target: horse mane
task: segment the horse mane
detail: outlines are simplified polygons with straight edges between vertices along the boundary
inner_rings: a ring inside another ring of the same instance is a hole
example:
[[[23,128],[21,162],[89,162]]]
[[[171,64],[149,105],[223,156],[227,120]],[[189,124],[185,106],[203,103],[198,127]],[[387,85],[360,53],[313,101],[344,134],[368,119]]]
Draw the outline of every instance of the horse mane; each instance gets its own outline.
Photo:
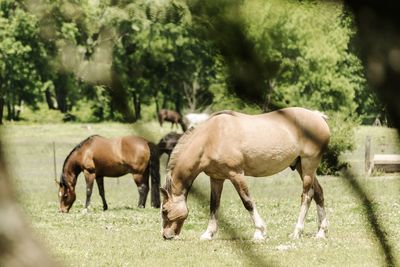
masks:
[[[67,161],[68,161],[72,154],[74,152],[80,148],[85,144],[92,141],[94,137],[100,137],[100,135],[92,135],[88,137],[75,146],[70,152],[64,161],[63,165],[61,178],[60,180],[60,184],[65,185],[66,185],[64,178],[64,174],[63,176],[65,166]]]
[[[167,173],[166,180],[164,188],[169,192],[170,192],[172,184],[171,183],[171,177],[172,179],[171,172],[172,170],[176,165],[178,157],[183,150],[183,149],[186,145],[196,129],[200,129],[198,128],[192,127],[185,131],[184,133],[180,138],[178,142],[172,152],[170,158],[167,169]],[[228,110],[224,110],[211,114],[209,118],[223,114],[226,114],[234,116],[236,115],[234,111]]]
[[[175,167],[177,159],[179,155],[192,135],[195,129],[196,128],[192,127],[185,132],[184,133],[180,138],[178,142],[172,152],[170,158],[167,169],[168,172],[172,170]]]
[[[223,114],[234,116],[236,115],[234,111],[230,110],[221,110],[223,111],[219,111],[211,114],[210,117],[210,118],[216,116]]]
[[[182,150],[182,148],[186,145],[187,141],[192,135],[195,129],[197,129],[198,128],[191,127],[191,128],[184,132],[184,133],[180,138],[178,142],[172,152],[171,155],[169,162],[167,171],[170,171],[175,167],[177,159]],[[224,111],[219,111],[212,114],[211,114],[210,118],[213,117],[223,114],[226,114],[234,116],[236,115],[234,111],[228,110],[222,110]]]

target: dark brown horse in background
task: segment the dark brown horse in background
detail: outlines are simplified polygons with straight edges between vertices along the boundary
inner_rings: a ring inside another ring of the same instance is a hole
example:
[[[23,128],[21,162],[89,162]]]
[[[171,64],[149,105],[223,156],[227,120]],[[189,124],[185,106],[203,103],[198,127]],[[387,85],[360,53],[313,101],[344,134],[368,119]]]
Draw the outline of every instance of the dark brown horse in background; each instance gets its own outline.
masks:
[[[178,141],[182,135],[183,134],[180,134],[175,132],[171,132],[162,137],[157,145],[159,152],[159,156],[161,157],[165,152],[168,156],[168,160],[167,161],[168,163],[171,154]]]
[[[161,109],[158,113],[158,118],[160,125],[161,126],[162,126],[164,121],[172,122],[171,123],[171,129],[172,129],[174,125],[178,125],[179,124],[184,132],[187,130],[187,126],[183,118],[178,112],[171,110],[165,109]]]
[[[118,177],[126,174],[131,173],[138,188],[139,196],[138,207],[144,208],[146,203],[147,196],[149,189],[149,177],[151,174],[151,198],[152,206],[158,208],[160,205],[159,184],[160,185],[159,160],[158,151],[156,145],[141,137],[133,136],[120,137],[108,139],[98,135],[93,135],[84,140],[75,147],[69,154],[65,160],[60,181],[58,182],[59,188],[60,212],[68,212],[72,206],[76,198],[75,189],[78,175],[83,171],[86,181],[86,201],[85,208],[89,208],[94,180],[96,180],[102,200],[104,210],[108,209],[104,191],[104,177]]]

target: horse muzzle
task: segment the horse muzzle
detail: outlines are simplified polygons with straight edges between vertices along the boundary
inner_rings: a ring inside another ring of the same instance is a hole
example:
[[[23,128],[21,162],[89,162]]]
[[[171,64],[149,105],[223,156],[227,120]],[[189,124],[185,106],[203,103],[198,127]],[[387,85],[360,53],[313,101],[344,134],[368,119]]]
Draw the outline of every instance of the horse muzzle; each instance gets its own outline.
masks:
[[[162,234],[163,234],[164,241],[165,240],[173,240],[175,238],[175,234],[173,230],[167,229],[165,230],[164,230]]]
[[[68,213],[69,211],[69,209],[67,208],[60,208],[59,211],[61,213]]]

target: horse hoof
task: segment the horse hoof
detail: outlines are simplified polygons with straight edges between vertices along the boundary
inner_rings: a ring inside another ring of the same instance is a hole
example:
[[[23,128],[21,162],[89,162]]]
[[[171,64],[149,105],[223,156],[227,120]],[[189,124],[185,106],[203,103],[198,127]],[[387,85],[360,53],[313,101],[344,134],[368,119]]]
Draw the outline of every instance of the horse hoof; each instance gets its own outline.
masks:
[[[292,239],[298,239],[302,236],[303,230],[304,229],[303,226],[296,226],[294,230],[293,234],[291,234]]]
[[[319,239],[326,239],[325,231],[323,230],[319,230],[316,235],[316,238]]]
[[[85,208],[80,212],[83,214],[87,214],[88,213],[88,209],[86,208]]]
[[[259,232],[255,232],[252,240],[254,242],[261,242],[265,240],[265,237],[263,233]]]
[[[205,232],[201,235],[200,240],[206,241],[209,240],[207,241],[213,240],[213,234],[209,232],[205,231],[207,232]]]
[[[293,239],[300,239],[301,235],[301,233],[297,231],[296,231],[289,236]]]

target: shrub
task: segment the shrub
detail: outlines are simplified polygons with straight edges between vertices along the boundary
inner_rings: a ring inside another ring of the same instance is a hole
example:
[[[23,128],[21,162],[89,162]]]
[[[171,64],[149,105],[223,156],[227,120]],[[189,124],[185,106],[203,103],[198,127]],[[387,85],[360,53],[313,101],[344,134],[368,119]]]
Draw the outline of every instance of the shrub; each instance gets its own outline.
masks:
[[[348,163],[341,159],[341,155],[345,152],[354,150],[355,146],[354,132],[354,128],[357,126],[357,122],[353,118],[342,113],[333,113],[329,115],[328,124],[330,128],[331,132],[331,137],[329,145],[327,151],[323,155],[322,160],[320,166],[317,171],[318,174],[328,175],[337,175],[341,169],[348,166]]]

